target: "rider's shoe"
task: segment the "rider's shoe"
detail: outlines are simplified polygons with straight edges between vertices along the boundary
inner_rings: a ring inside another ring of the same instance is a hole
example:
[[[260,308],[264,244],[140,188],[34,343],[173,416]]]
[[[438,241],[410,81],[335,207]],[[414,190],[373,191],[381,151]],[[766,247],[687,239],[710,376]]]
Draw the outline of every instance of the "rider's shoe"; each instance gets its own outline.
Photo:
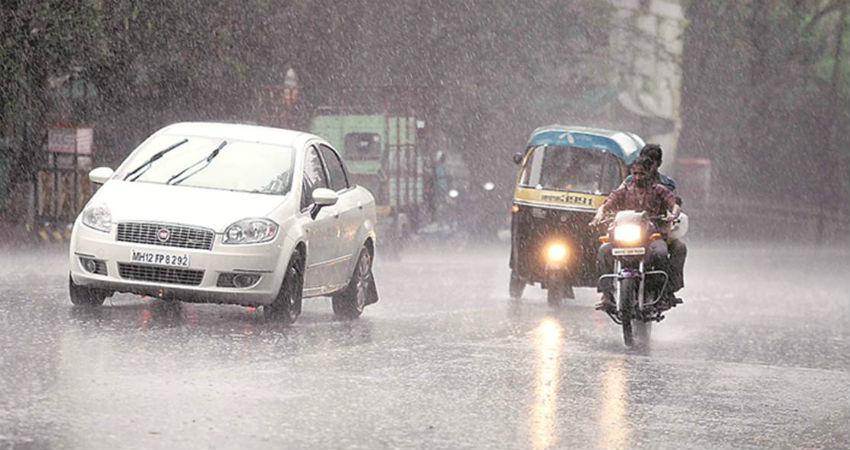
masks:
[[[607,312],[616,312],[616,304],[614,300],[612,292],[604,292],[602,296],[601,300],[595,307],[596,310]]]
[[[682,299],[677,297],[671,292],[667,292],[664,296],[661,302],[663,309],[670,309],[678,305],[683,303]]]

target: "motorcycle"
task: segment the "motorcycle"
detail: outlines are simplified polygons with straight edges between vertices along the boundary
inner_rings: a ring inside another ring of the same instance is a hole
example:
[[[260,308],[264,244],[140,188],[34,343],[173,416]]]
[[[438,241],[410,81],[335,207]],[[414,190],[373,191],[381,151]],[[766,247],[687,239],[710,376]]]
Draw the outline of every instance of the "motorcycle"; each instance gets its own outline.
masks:
[[[649,267],[649,247],[652,241],[662,239],[662,234],[654,222],[659,221],[670,227],[667,235],[677,239],[683,237],[687,230],[688,224],[687,216],[683,214],[670,223],[664,217],[651,217],[645,212],[627,210],[618,212],[610,223],[607,235],[600,237],[600,241],[604,243],[610,242],[613,247],[611,252],[614,259],[614,273],[601,275],[600,279],[613,279],[615,283],[615,292],[616,310],[606,312],[614,322],[622,326],[624,342],[629,348],[633,345],[635,337],[644,342],[649,338],[652,322],[659,322],[665,318],[664,313],[677,303],[670,304],[663,296],[670,277],[666,272]]]

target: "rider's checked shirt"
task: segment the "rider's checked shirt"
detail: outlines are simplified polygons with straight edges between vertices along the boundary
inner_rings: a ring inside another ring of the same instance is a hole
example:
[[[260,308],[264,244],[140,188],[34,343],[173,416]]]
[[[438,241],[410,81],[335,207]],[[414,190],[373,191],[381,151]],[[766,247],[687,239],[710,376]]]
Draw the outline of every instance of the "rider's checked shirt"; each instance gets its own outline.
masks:
[[[645,211],[652,216],[659,216],[664,214],[668,211],[672,211],[676,202],[675,195],[667,188],[657,183],[652,184],[650,187],[642,189],[637,187],[633,181],[627,181],[625,185],[610,193],[604,205],[605,210],[611,212],[616,212],[622,210],[626,210]]]

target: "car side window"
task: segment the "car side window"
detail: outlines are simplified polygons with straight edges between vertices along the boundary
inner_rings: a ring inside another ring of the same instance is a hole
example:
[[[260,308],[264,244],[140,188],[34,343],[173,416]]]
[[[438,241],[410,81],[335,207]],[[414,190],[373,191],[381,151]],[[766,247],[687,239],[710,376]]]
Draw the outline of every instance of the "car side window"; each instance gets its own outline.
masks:
[[[329,187],[324,168],[318,152],[314,146],[310,146],[305,156],[303,176],[303,185],[301,203],[302,210],[313,203],[312,198],[313,190],[324,187],[325,188]]]
[[[349,185],[346,172],[342,163],[339,157],[334,150],[327,146],[320,144],[319,149],[320,147],[321,154],[330,176],[330,184],[332,189],[338,192],[347,189]]]

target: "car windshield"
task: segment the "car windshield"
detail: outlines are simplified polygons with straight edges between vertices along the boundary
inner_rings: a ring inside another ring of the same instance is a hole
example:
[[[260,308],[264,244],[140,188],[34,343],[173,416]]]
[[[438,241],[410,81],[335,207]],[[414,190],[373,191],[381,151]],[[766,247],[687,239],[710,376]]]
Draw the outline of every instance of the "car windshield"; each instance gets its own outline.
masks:
[[[533,149],[523,169],[520,181],[521,186],[542,189],[579,192],[597,194],[606,194],[617,188],[622,180],[622,176],[619,162],[617,158],[609,153],[595,149],[565,146],[538,146]]]
[[[140,182],[167,184],[173,177],[204,158],[208,158],[211,153],[225,142],[219,153],[201,170],[180,182],[179,186],[185,186],[280,195],[286,194],[290,190],[294,161],[294,150],[290,147],[232,140],[218,137],[214,138],[187,136],[162,135],[145,142],[123,163],[115,175],[115,179],[124,179],[125,175],[147,161],[158,152],[186,138],[185,143],[173,149],[154,161],[136,178],[130,179]]]

